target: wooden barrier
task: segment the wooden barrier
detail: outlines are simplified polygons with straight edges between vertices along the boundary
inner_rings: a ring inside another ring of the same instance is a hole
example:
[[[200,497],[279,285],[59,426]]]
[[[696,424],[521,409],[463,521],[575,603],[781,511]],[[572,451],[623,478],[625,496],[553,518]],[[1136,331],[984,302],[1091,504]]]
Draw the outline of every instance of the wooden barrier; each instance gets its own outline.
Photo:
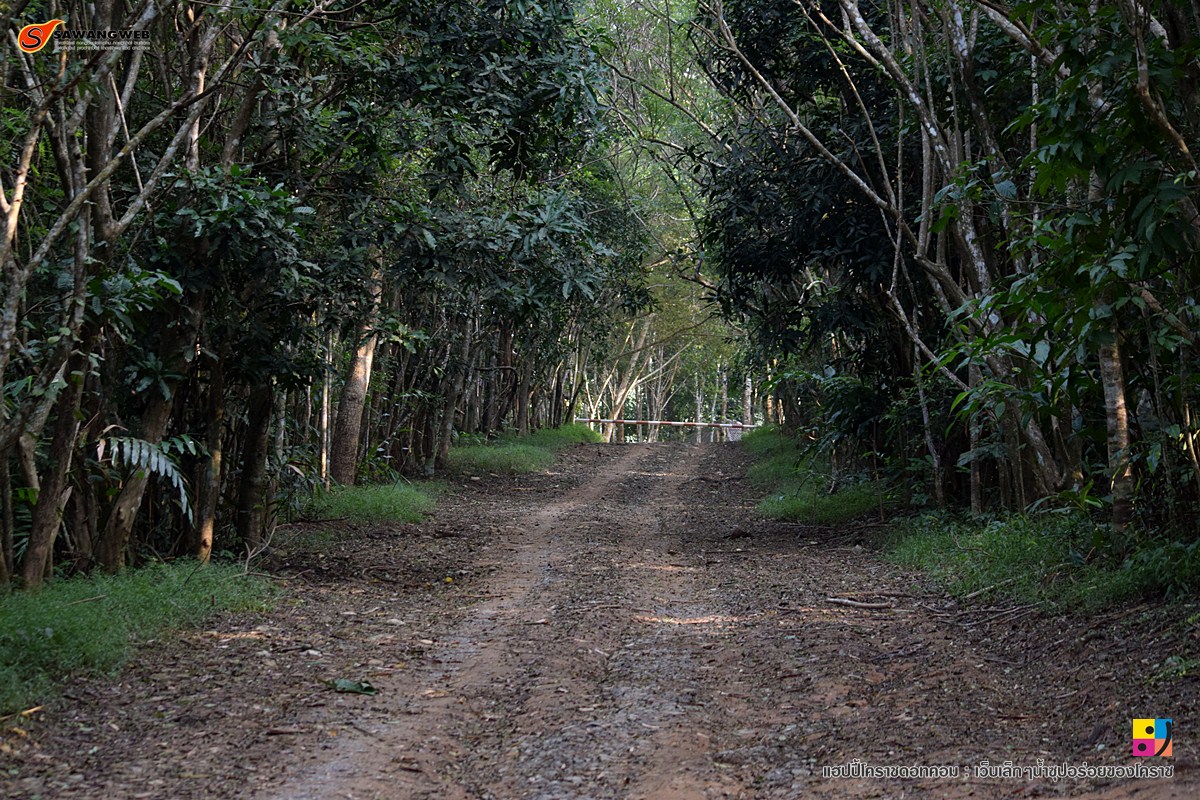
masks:
[[[649,425],[673,427],[705,427],[735,429],[753,429],[759,427],[756,425],[740,423],[718,423],[667,421],[615,419],[601,419],[575,418],[575,423],[636,425]]]

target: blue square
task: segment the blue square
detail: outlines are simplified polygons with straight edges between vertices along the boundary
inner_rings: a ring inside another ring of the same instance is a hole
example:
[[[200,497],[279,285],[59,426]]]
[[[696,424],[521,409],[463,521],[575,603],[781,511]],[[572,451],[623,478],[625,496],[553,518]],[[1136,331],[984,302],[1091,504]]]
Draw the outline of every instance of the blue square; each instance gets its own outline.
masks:
[[[1154,738],[1167,740],[1172,738],[1171,731],[1173,720],[1169,719],[1155,719],[1155,731]]]

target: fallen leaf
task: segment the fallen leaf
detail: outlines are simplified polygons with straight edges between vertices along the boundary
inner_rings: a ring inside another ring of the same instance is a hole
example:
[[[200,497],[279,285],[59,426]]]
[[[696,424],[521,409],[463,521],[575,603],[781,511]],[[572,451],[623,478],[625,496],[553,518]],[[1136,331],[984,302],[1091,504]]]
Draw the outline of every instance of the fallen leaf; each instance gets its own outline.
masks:
[[[354,680],[343,678],[327,681],[327,685],[331,687],[334,691],[341,693],[351,693],[367,695],[374,695],[378,694],[378,689],[369,682],[364,680]]]

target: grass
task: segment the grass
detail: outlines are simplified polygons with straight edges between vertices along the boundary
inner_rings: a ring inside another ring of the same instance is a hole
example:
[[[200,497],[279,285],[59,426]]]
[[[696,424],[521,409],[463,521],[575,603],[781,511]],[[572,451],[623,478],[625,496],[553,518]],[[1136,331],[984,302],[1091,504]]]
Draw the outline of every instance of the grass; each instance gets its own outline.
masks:
[[[450,457],[450,467],[454,472],[474,474],[515,474],[535,472],[547,469],[553,462],[555,451],[580,443],[593,443],[601,441],[602,437],[586,425],[573,424],[554,429],[543,429],[525,436],[508,433],[500,436],[493,443],[461,445],[452,449]]]
[[[0,597],[0,714],[9,714],[47,701],[70,676],[111,673],[127,661],[137,643],[153,638],[166,629],[193,627],[218,611],[263,608],[272,591],[269,582],[243,575],[240,567],[212,564],[201,567],[193,561],[154,565],[115,576],[92,576],[54,582],[38,592],[16,593]]]
[[[435,506],[438,487],[434,484],[423,484],[420,488],[402,483],[397,484],[336,487],[318,497],[307,511],[307,517],[346,518],[352,521],[373,523],[390,521],[403,522],[418,522]]]
[[[1145,544],[1125,559],[1104,557],[1096,545],[1104,543],[1105,531],[1083,514],[1016,515],[987,521],[930,514],[898,522],[886,552],[894,562],[923,571],[954,596],[1003,595],[1021,603],[1043,602],[1051,607],[1091,612],[1140,598],[1192,593],[1200,589],[1200,551],[1195,544]]]
[[[741,440],[745,448],[756,457],[756,463],[747,471],[747,478],[754,486],[769,493],[759,504],[759,512],[771,518],[815,524],[832,525],[858,518],[878,510],[883,499],[881,487],[873,483],[848,484],[832,494],[825,490],[829,480],[828,466],[803,451],[798,443],[772,428],[761,428],[750,432]]]

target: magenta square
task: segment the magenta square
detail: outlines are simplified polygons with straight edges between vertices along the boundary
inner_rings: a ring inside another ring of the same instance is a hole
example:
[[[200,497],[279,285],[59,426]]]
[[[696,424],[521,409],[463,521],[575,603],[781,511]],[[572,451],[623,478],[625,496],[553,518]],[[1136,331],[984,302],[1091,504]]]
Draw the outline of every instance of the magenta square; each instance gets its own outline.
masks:
[[[1132,755],[1136,757],[1150,757],[1155,754],[1156,744],[1155,739],[1132,739]]]

